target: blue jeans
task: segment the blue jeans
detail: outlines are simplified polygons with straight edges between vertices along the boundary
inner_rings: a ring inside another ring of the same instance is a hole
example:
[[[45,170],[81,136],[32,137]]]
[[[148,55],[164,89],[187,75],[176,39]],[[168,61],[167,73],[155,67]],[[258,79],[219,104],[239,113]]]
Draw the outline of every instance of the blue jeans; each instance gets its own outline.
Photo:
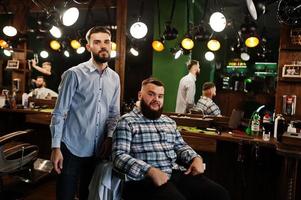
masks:
[[[61,145],[61,151],[64,159],[63,162],[63,166],[62,173],[58,175],[56,185],[56,200],[74,200],[79,184],[79,192],[78,190],[80,200],[84,200],[88,198],[89,191],[88,188],[91,179],[96,165],[96,161],[95,157],[79,157],[72,154],[63,142]]]

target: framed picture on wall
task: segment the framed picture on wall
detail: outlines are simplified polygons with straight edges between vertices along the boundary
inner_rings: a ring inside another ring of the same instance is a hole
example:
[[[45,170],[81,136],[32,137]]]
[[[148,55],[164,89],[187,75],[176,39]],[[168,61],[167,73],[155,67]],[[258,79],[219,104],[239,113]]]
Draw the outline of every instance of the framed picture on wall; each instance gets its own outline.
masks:
[[[282,77],[295,78],[301,78],[301,65],[284,65],[282,69]]]
[[[19,67],[19,60],[8,60],[7,63],[6,69],[18,69]]]

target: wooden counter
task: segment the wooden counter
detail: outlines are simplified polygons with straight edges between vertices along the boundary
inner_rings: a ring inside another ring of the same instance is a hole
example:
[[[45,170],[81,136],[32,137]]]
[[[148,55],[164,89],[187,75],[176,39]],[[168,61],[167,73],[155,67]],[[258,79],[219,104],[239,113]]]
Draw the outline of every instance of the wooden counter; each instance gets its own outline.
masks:
[[[25,116],[25,122],[37,124],[49,125],[51,120],[51,114],[52,110],[50,109],[10,109],[0,108],[0,113],[13,113],[20,114]]]

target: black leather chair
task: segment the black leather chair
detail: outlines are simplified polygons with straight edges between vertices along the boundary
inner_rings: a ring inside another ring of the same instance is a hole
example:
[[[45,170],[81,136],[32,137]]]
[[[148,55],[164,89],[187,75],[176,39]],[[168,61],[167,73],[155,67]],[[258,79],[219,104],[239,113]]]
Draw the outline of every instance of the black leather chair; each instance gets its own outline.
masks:
[[[0,193],[3,187],[3,182],[2,177],[5,175],[18,175],[18,172],[24,171],[24,170],[32,167],[34,162],[37,158],[39,150],[38,146],[23,142],[17,141],[21,137],[34,131],[32,130],[26,130],[22,131],[18,131],[7,134],[0,137]]]

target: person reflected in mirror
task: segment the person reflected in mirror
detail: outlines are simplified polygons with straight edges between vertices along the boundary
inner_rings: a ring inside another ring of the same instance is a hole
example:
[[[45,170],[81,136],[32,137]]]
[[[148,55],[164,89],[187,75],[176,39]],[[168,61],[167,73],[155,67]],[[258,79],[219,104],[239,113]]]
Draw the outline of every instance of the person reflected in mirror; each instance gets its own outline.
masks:
[[[47,100],[58,97],[58,93],[48,88],[46,88],[46,83],[43,76],[38,76],[35,81],[35,89],[34,89],[27,95],[30,97],[32,97],[38,99],[49,99]]]
[[[205,82],[202,87],[202,94],[196,105],[193,109],[194,110],[198,111],[196,110],[202,111],[203,115],[210,115],[217,116],[221,116],[221,112],[218,106],[217,106],[213,100],[213,97],[216,96],[216,87],[214,83],[212,82]]]
[[[107,28],[100,26],[95,26],[88,31],[86,35],[87,44],[86,47],[90,54],[91,58],[87,61],[70,68],[63,73],[61,82],[59,86],[59,94],[52,116],[50,127],[52,138],[51,149],[52,147],[51,158],[55,172],[58,174],[56,185],[56,200],[74,200],[77,193],[80,200],[84,200],[88,198],[89,194],[88,188],[95,168],[99,161],[109,158],[111,152],[112,142],[111,138],[119,117],[120,117],[120,82],[119,75],[109,67],[111,48],[111,33]]]
[[[200,67],[199,62],[195,60],[192,60],[187,64],[188,74],[181,79],[179,83],[177,95],[175,112],[178,113],[189,113],[195,104],[194,100],[195,96],[196,88],[195,82],[197,77],[200,73]]]
[[[112,154],[114,168],[118,171],[125,174],[128,179],[124,184],[123,191],[123,200],[194,200],[198,199],[207,200],[229,200],[229,194],[222,186],[210,180],[203,175],[204,171],[204,166],[202,157],[193,150],[183,139],[177,128],[176,122],[167,116],[162,114],[164,99],[164,86],[162,82],[154,78],[148,78],[143,81],[138,96],[139,100],[136,107],[130,112],[122,116],[119,121],[113,135]],[[182,162],[186,167],[186,169],[177,163]]]
[[[42,75],[50,76],[52,74],[51,71],[51,63],[49,62],[44,62],[42,63],[42,67],[38,66],[35,59],[32,59],[31,62],[32,63],[31,66],[35,69],[42,73],[44,74]]]

